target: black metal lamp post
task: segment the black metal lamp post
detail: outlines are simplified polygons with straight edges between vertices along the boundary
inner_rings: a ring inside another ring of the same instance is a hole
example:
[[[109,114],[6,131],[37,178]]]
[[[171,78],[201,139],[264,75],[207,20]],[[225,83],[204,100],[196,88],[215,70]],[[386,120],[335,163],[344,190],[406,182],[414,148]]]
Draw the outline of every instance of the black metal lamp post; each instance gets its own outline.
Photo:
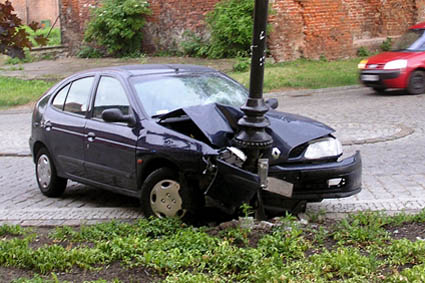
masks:
[[[250,80],[249,97],[246,104],[240,108],[245,114],[238,122],[239,130],[234,139],[235,144],[247,154],[247,160],[243,166],[248,170],[254,172],[258,172],[262,179],[267,178],[268,160],[262,160],[260,165],[259,158],[261,151],[268,149],[273,143],[272,137],[264,130],[269,124],[269,120],[263,115],[269,110],[263,98],[263,90],[266,40],[266,36],[268,9],[268,0],[255,0],[254,24],[252,52]],[[258,208],[257,218],[264,218],[264,211],[261,198],[261,189],[257,193],[259,210]],[[267,180],[262,180],[262,186],[267,186]]]

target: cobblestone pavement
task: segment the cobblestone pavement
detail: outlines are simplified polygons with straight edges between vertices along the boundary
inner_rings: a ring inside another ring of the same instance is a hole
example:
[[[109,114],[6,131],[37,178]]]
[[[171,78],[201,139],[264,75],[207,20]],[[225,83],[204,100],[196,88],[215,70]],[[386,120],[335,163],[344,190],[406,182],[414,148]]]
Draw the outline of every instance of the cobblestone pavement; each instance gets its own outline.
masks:
[[[309,91],[295,91],[268,95],[268,97],[278,97],[280,110],[307,116],[326,123],[337,130],[337,135],[343,142],[346,157],[357,150],[361,150],[363,161],[363,191],[356,196],[338,200],[327,200],[317,204],[309,204],[308,211],[324,210],[332,216],[337,217],[353,211],[368,210],[383,210],[390,213],[402,211],[414,212],[425,208],[425,113],[425,95],[410,96],[393,93],[382,95],[373,94],[369,89],[357,87]],[[49,199],[39,193],[34,176],[34,166],[30,157],[26,157],[29,153],[28,147],[31,113],[22,111],[0,112],[0,223],[19,223],[25,225],[51,225],[91,223],[112,219],[134,219],[141,216],[137,200],[75,183],[69,183],[65,195],[58,199]]]

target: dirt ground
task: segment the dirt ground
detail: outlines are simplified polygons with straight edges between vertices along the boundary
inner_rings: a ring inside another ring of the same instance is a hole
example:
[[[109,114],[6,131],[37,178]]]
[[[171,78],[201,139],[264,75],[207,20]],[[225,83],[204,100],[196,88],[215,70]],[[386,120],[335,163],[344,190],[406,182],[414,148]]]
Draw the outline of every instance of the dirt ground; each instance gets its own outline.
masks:
[[[21,65],[5,65],[6,56],[0,56],[0,75],[3,76],[15,77],[23,79],[39,79],[56,81],[64,78],[79,71],[95,68],[110,66],[137,64],[190,64],[207,66],[224,72],[230,71],[236,59],[219,59],[215,60],[207,59],[183,57],[154,57],[132,58],[110,58],[88,59],[83,59],[74,57],[70,57],[54,60],[46,60],[23,64]]]

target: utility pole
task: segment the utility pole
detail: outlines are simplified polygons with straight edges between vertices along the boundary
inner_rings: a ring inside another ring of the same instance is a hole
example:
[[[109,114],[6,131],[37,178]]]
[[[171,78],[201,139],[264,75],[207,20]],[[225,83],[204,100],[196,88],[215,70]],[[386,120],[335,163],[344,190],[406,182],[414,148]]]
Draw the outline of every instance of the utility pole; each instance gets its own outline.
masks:
[[[266,55],[267,24],[268,10],[268,0],[255,0],[254,22],[253,41],[251,48],[251,69],[250,78],[249,97],[246,103],[241,109],[245,115],[238,121],[239,131],[235,136],[234,140],[235,144],[245,152],[247,156],[247,160],[244,165],[245,169],[256,173],[260,176],[261,186],[257,193],[258,206],[257,211],[257,219],[265,219],[264,209],[261,195],[261,189],[267,186],[268,163],[268,159],[259,159],[261,153],[270,148],[273,142],[272,138],[265,130],[270,124],[268,120],[264,115],[269,109],[264,100],[263,94],[264,71]]]

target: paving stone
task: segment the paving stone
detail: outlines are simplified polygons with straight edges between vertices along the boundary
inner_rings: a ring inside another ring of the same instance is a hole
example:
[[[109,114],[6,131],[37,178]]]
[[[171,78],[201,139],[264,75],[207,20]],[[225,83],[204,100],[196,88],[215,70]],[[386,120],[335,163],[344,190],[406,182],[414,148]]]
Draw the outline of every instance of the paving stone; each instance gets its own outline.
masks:
[[[350,88],[309,91],[309,96],[298,95],[303,91],[270,94],[269,97],[277,97],[280,105],[279,110],[304,115],[328,124],[338,131],[334,134],[344,142],[344,156],[348,156],[360,149],[363,162],[363,191],[358,195],[343,199],[325,200],[321,203],[308,204],[307,209],[312,212],[325,210],[329,217],[338,218],[351,213],[365,210],[384,211],[391,214],[402,211],[412,214],[425,208],[425,110],[425,95],[411,96],[387,94],[383,95],[375,95],[368,88]],[[28,225],[76,225],[97,223],[113,219],[129,221],[142,217],[138,200],[69,181],[66,192],[61,198],[53,199],[43,196],[38,190],[34,174],[34,164],[31,157],[21,156],[29,153],[28,140],[30,134],[31,112],[0,112],[0,225],[6,223]]]

